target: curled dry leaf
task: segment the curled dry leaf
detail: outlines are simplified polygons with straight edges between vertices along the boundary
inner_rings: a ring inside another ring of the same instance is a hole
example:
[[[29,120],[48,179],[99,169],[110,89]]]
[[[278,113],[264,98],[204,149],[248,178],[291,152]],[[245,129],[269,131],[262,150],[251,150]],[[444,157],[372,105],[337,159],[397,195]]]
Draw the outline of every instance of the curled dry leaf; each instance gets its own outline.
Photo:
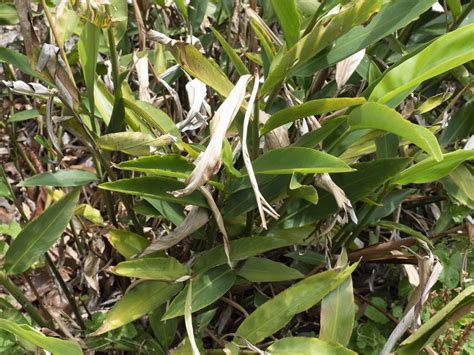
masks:
[[[59,48],[49,44],[44,44],[40,53],[37,64],[37,70],[42,71],[46,68],[53,79],[58,91],[59,97],[72,109],[79,101],[79,96],[74,83],[69,76],[67,72],[66,65],[59,55]]]
[[[288,128],[284,126],[280,126],[265,134],[265,150],[269,150],[286,147],[290,145],[290,141],[288,132]],[[265,124],[270,117],[271,116],[261,110],[259,114],[260,119],[260,123]]]
[[[390,354],[396,343],[409,328],[414,326],[419,320],[422,307],[428,298],[429,292],[438,279],[442,271],[442,264],[432,255],[427,246],[425,246],[424,250],[427,250],[429,255],[424,257],[417,255],[418,261],[419,277],[420,281],[419,285],[415,290],[410,298],[404,315],[391,334],[380,354],[386,355]]]
[[[335,77],[338,89],[342,88],[352,75],[362,60],[365,54],[365,49],[362,49],[345,59],[336,64],[336,72]]]
[[[139,58],[134,53],[134,60],[136,60],[135,66],[136,66],[137,75],[139,86],[139,100],[148,102],[152,104],[152,102],[149,90],[149,83],[148,60],[148,56],[145,54],[143,57]]]
[[[207,92],[206,85],[198,79],[193,79],[186,84],[186,91],[188,96],[189,104],[189,110],[184,121],[178,123],[177,127],[184,131],[187,127],[187,125],[191,123],[196,116],[200,114],[201,107],[206,104],[205,99]]]
[[[334,197],[336,201],[338,207],[344,211],[344,216],[341,223],[348,223],[348,214],[352,221],[357,224],[358,220],[350,201],[347,197],[345,193],[340,187],[335,184],[327,173],[317,174],[316,173],[314,181],[315,185],[331,193]]]
[[[249,154],[247,144],[248,126],[250,122],[250,117],[252,113],[256,96],[258,92],[259,78],[257,73],[254,82],[254,87],[251,95],[246,113],[244,119],[243,127],[242,144],[242,152],[243,158],[249,177],[251,184],[256,200],[262,225],[264,229],[267,229],[267,224],[265,216],[265,212],[275,219],[279,218],[278,214],[266,200],[260,191],[252,165]]]
[[[226,133],[239,109],[244,99],[247,84],[250,79],[251,75],[244,75],[239,80],[229,95],[215,113],[211,123],[211,139],[209,144],[204,153],[200,155],[196,166],[187,182],[187,186],[183,189],[170,192],[176,197],[187,195],[191,193],[203,185],[214,175],[219,171],[222,162],[221,157],[223,141]]]
[[[8,81],[2,80],[0,83],[0,87],[5,87],[15,93],[26,95],[49,96],[53,94],[49,89],[42,85],[38,83],[32,83],[34,82],[27,83],[21,80],[15,81]]]
[[[192,206],[190,211],[181,224],[175,228],[172,232],[167,235],[156,240],[145,249],[141,254],[142,255],[150,254],[150,253],[162,250],[167,249],[175,245],[188,236],[196,231],[207,223],[209,219],[209,214],[206,209],[195,206]]]
[[[212,211],[217,224],[219,229],[223,235],[224,247],[225,254],[227,259],[228,265],[232,268],[230,256],[230,242],[225,228],[223,219],[218,207],[215,202],[211,193],[206,187],[202,186],[200,189],[205,197]]]

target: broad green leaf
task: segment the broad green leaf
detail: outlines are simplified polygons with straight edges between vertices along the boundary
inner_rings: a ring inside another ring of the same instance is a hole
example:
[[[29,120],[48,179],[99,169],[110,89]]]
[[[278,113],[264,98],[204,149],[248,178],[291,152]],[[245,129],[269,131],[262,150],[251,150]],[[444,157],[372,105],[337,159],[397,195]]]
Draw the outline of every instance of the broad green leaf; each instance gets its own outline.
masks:
[[[398,176],[394,178],[393,183],[403,185],[411,183],[425,183],[435,181],[447,175],[465,161],[474,159],[474,150],[460,150],[444,154],[444,159],[440,162],[435,161],[433,157],[429,157],[401,172]]]
[[[189,269],[184,265],[178,262],[175,258],[169,257],[151,257],[147,258],[140,258],[122,262],[112,268],[112,272],[118,275],[123,276],[151,280],[171,281],[175,281],[189,275]]]
[[[122,162],[116,166],[120,169],[135,171],[170,177],[181,178],[188,178],[195,167],[183,156],[172,154],[168,154],[163,156],[155,156],[143,157],[136,159]]]
[[[143,155],[150,155],[158,147],[160,147],[174,143],[174,138],[168,134],[163,135],[157,138],[149,134],[140,132],[118,132],[104,135],[98,138],[97,143],[98,148],[111,151],[121,151],[128,154],[140,156]]]
[[[194,46],[178,42],[176,45],[178,58],[180,64],[186,72],[203,82],[218,92],[222,96],[227,97],[233,88],[233,85],[225,74],[217,64],[204,56]]]
[[[146,102],[130,99],[124,95],[124,103],[126,108],[129,109],[149,124],[149,125],[158,129],[163,133],[168,133],[177,139],[179,143],[181,140],[181,136],[179,131],[173,121],[166,113],[150,104]]]
[[[271,2],[274,10],[278,18],[280,24],[283,31],[286,43],[289,48],[294,45],[297,41],[299,37],[300,25],[300,17],[297,10],[295,0],[272,0]]]
[[[447,0],[446,2],[454,17],[457,18],[462,11],[462,5],[460,0]]]
[[[188,19],[188,11],[187,7],[186,2],[185,0],[175,0],[176,5],[179,9],[185,18],[186,19]]]
[[[450,173],[449,176],[455,183],[463,193],[467,195],[469,199],[474,200],[474,189],[472,188],[474,185],[474,176],[467,166],[463,165],[460,165]]]
[[[90,221],[91,222],[100,226],[104,225],[104,221],[101,214],[100,210],[97,209],[87,204],[80,204],[75,210],[74,215],[77,216],[82,217]]]
[[[107,312],[107,316],[104,322],[100,327],[93,335],[99,335],[120,327],[137,319],[149,313],[161,305],[168,301],[182,289],[182,283],[177,283],[171,284],[159,281],[146,281],[137,284],[131,289]]]
[[[8,48],[0,48],[0,61],[5,62],[12,65],[17,68],[22,72],[28,75],[32,76],[48,83],[50,83],[42,74],[32,69],[28,59],[26,56],[16,51],[12,50]]]
[[[321,314],[319,339],[326,341],[336,343],[347,346],[351,337],[354,325],[355,309],[352,279],[349,277],[333,291],[323,298],[321,306]]]
[[[243,321],[237,330],[236,335],[244,338],[252,344],[257,344],[266,338],[282,328],[297,314],[307,310],[316,304],[330,292],[336,288],[349,277],[357,266],[357,263],[341,271],[329,270],[306,278],[283,291],[259,307]]]
[[[366,102],[365,98],[360,97],[356,98],[336,98],[318,99],[310,101],[281,110],[271,116],[262,128],[260,133],[263,135],[276,128],[283,125],[308,116],[320,114],[341,109],[346,107],[364,104]]]
[[[192,285],[192,312],[195,312],[215,302],[227,292],[231,288],[234,283],[236,278],[235,271],[224,265],[200,274],[197,277],[193,278]],[[180,316],[184,314],[186,298],[189,288],[189,283],[173,300],[161,320],[166,320]]]
[[[440,161],[444,158],[435,136],[426,128],[412,123],[405,119],[396,111],[384,105],[374,102],[370,102],[356,108],[350,113],[348,121],[349,125],[353,130],[362,129],[375,129],[390,132],[406,139],[433,156],[436,161]]]
[[[422,350],[423,347],[431,342],[446,331],[448,327],[455,323],[457,319],[466,315],[472,307],[472,303],[474,302],[474,286],[469,286],[451,301],[443,308],[435,313],[433,317],[431,318],[406,339],[401,344],[397,352],[400,354],[415,354]]]
[[[177,334],[177,329],[178,323],[177,319],[172,319],[165,321],[161,320],[163,314],[165,310],[165,304],[150,313],[148,318],[154,335],[156,338],[164,348],[168,348],[173,342]]]
[[[271,355],[276,354],[314,354],[337,355],[355,355],[356,353],[339,344],[327,342],[320,339],[300,336],[301,337],[291,337],[279,339],[266,349],[266,353]]]
[[[471,43],[474,36],[474,24],[470,24],[448,33],[438,38],[421,51],[400,64],[389,70],[382,78],[370,94],[369,100],[382,103],[386,103],[396,98],[395,105],[410,93],[417,85],[426,80],[450,70],[474,59],[474,54]],[[400,97],[401,93],[405,96]]]
[[[133,256],[142,252],[150,243],[147,239],[135,233],[124,230],[113,229],[109,231],[109,235],[108,239],[112,246],[123,256],[127,259],[129,259]]]
[[[125,33],[127,29],[128,21],[128,0],[110,0],[112,18],[113,34],[117,44],[119,43]]]
[[[328,154],[314,149],[302,147],[286,147],[272,150],[262,155],[252,162],[255,174],[286,174],[301,173],[305,174],[314,173],[325,173],[348,172],[353,170],[348,165],[341,160]]]
[[[474,199],[469,196],[470,192],[466,193],[465,186],[464,182],[457,181],[456,176],[454,178],[450,176],[446,176],[440,180],[444,188],[450,197],[457,202],[474,210]],[[466,172],[469,173],[469,171]],[[457,175],[459,174],[454,174]]]
[[[249,257],[238,271],[238,276],[242,277],[252,282],[274,282],[298,279],[305,277],[301,272],[282,263],[274,261],[269,259],[253,257]]]
[[[288,195],[294,197],[303,199],[312,203],[316,205],[318,202],[319,197],[316,188],[312,185],[300,184],[295,174],[293,174],[290,183],[288,191]]]
[[[468,137],[470,134],[474,133],[474,120],[471,118],[474,117],[474,99],[465,104],[457,110],[449,121],[447,126],[442,132],[439,138],[439,145],[444,146],[454,143],[456,140]]]
[[[245,75],[250,73],[244,63],[234,49],[226,40],[215,28],[211,27],[211,29],[213,33],[216,37],[227,55],[232,62],[239,75]]]
[[[0,319],[0,329],[1,329],[15,335],[19,340],[35,344],[37,346],[51,353],[60,355],[64,354],[77,355],[83,354],[80,346],[76,343],[72,341],[68,341],[46,336],[27,324],[19,324],[7,319]]]
[[[1,3],[0,6],[0,25],[13,25],[18,24],[19,20],[15,6],[8,4]]]
[[[274,63],[272,65],[270,72],[261,89],[261,96],[265,95],[274,87],[288,76],[292,70],[307,62],[320,52],[332,42],[355,26],[359,25],[367,21],[373,13],[377,12],[383,2],[380,0],[362,0],[353,2],[346,6],[337,14],[322,20],[305,36],[294,45]]]
[[[53,173],[51,172],[47,172],[35,175],[31,177],[27,178],[19,183],[18,186],[24,187],[41,186],[54,186],[59,187],[78,186],[82,186],[95,181],[98,181],[98,177],[93,173],[81,170],[64,169]]]
[[[105,183],[98,185],[101,189],[119,192],[162,200],[184,204],[191,204],[203,207],[207,207],[207,203],[204,197],[199,191],[195,191],[190,194],[185,196],[175,197],[168,192],[184,188],[187,184],[170,178],[150,176],[151,177],[141,177],[129,179],[122,179],[117,181]]]
[[[403,224],[390,221],[383,220],[376,223],[377,225],[388,229],[391,230],[397,229],[407,234],[412,236],[425,242],[429,245],[432,246],[432,242],[423,234]]]
[[[230,241],[231,257],[231,261],[237,261],[245,259],[251,256],[258,255],[271,250],[302,243],[303,236],[288,237],[268,236],[258,236],[254,237],[241,238],[237,240]],[[225,254],[223,245],[220,245],[206,251],[199,255],[193,266],[193,272],[195,273],[203,272],[219,265],[227,264],[227,259]]]
[[[429,9],[437,0],[420,0],[416,1],[410,0],[392,0],[384,3],[379,13],[375,15],[369,24],[356,26],[336,40],[334,46],[327,51],[321,53],[312,61],[301,70],[298,74],[309,76],[322,69],[331,66],[357,52],[365,48],[407,25]]]
[[[94,93],[97,59],[99,51],[99,42],[100,30],[97,26],[90,22],[86,22],[82,31],[78,44],[78,50],[83,72],[91,114],[93,116],[95,110]]]
[[[400,171],[407,166],[411,159],[405,158],[393,158],[389,159],[382,159],[356,164],[351,166],[357,170],[351,173],[335,174],[332,178],[335,183],[342,189],[353,204],[367,196]],[[314,223],[327,216],[338,211],[337,205],[332,195],[325,191],[320,191],[318,205],[306,203],[298,203],[289,207],[286,215],[281,216],[278,226],[281,228],[292,228],[299,227]]]
[[[39,117],[41,115],[39,111],[35,109],[30,109],[32,110],[24,110],[11,115],[7,122],[11,123],[14,122],[18,122],[27,120]]]
[[[5,262],[4,266],[7,272],[11,274],[17,274],[25,271],[43,254],[55,243],[69,223],[73,213],[80,194],[80,190],[76,189],[66,195],[49,207],[38,217],[26,225],[22,231],[12,243],[9,248],[5,256]]]

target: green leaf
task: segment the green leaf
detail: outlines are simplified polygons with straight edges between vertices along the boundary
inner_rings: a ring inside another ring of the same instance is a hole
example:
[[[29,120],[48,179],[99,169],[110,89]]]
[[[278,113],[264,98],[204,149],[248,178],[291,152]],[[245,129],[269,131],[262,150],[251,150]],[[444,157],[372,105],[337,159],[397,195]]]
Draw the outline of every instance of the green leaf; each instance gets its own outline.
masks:
[[[394,106],[410,93],[417,85],[426,80],[450,70],[469,61],[474,59],[474,51],[472,51],[471,39],[474,37],[474,24],[470,24],[448,33],[438,38],[421,51],[388,71],[377,84],[370,94],[369,100],[384,103],[390,102],[392,99],[396,99]],[[403,93],[403,97],[399,96]]]
[[[200,274],[192,280],[192,312],[195,312],[215,302],[227,292],[231,288],[234,283],[236,278],[235,271],[231,269],[228,266],[224,265]],[[189,283],[173,300],[161,320],[166,320],[180,316],[184,314],[186,298],[189,288]]]
[[[137,284],[124,295],[107,313],[106,319],[100,327],[92,335],[99,335],[120,327],[144,316],[169,300],[183,288],[181,283],[170,284],[159,281],[146,281]]]
[[[468,137],[470,134],[474,133],[474,120],[469,118],[474,117],[474,99],[465,104],[457,110],[449,121],[447,126],[442,132],[439,138],[439,144],[444,147],[445,146],[453,143],[460,139]]]
[[[0,4],[0,25],[14,25],[18,24],[19,20],[15,6],[8,4]]]
[[[407,158],[391,158],[389,159],[383,159],[352,165],[357,171],[349,173],[337,174],[332,177],[334,182],[342,189],[353,204],[367,196],[389,179],[405,167],[412,160]],[[336,202],[331,194],[325,191],[320,191],[318,205],[306,203],[299,203],[288,208],[289,212],[281,217],[278,223],[278,228],[292,228],[299,227],[314,223],[327,216],[338,211]]]
[[[474,185],[474,176],[467,166],[463,165],[460,165],[450,173],[449,176],[455,183],[458,187],[469,199],[474,200],[474,189],[472,188]]]
[[[101,149],[112,151],[121,151],[128,154],[140,156],[141,155],[148,155],[152,154],[155,148],[172,144],[175,140],[169,135],[163,135],[157,138],[149,134],[140,132],[118,132],[104,135],[97,139],[97,147]]]
[[[233,85],[230,81],[227,76],[215,62],[207,58],[202,54],[193,46],[178,42],[176,45],[178,52],[178,60],[180,64],[186,72],[195,77],[209,86],[226,98],[233,89]]]
[[[341,160],[331,155],[314,149],[302,147],[287,147],[272,150],[260,156],[252,162],[255,174],[286,174],[301,173],[305,174],[314,173],[327,173],[346,172],[354,170]]]
[[[453,152],[444,154],[444,159],[440,162],[435,161],[433,157],[429,157],[401,172],[398,176],[394,178],[393,183],[403,185],[411,183],[425,183],[435,181],[447,175],[465,161],[474,159],[474,150],[459,150]]]
[[[147,258],[140,258],[122,262],[112,268],[112,272],[118,275],[123,276],[151,280],[172,281],[176,281],[185,276],[189,275],[189,269],[184,265],[178,262],[175,258],[169,257],[149,257]]]
[[[252,237],[241,238],[237,240],[230,241],[231,257],[231,261],[237,261],[245,259],[251,256],[258,255],[271,250],[297,244],[301,244],[303,237],[301,236],[289,237],[267,236],[258,236]],[[225,264],[227,261],[223,245],[219,245],[202,253],[197,259],[193,266],[194,273],[204,272],[216,266]]]
[[[312,203],[316,205],[318,203],[319,197],[316,188],[312,185],[308,185],[300,184],[295,174],[293,174],[290,183],[288,191],[288,195],[294,197],[303,199]]]
[[[124,97],[123,100],[126,108],[130,109],[131,111],[135,113],[148,123],[149,125],[158,129],[163,133],[168,133],[172,135],[176,138],[179,143],[181,140],[181,136],[179,131],[173,121],[166,113],[150,104],[142,101],[134,100]]]
[[[17,324],[10,320],[0,318],[0,329],[4,330],[14,335],[22,341],[30,342],[43,349],[53,354],[63,355],[61,354],[79,355],[83,354],[80,346],[76,343],[72,341],[68,341],[46,336],[27,324]]]
[[[179,9],[185,18],[186,19],[188,19],[188,14],[186,2],[185,0],[175,0],[176,5]]]
[[[124,230],[113,229],[109,231],[109,235],[108,239],[112,246],[123,256],[127,259],[129,259],[133,256],[142,252],[150,243],[147,239],[137,234]]]
[[[235,68],[239,74],[240,75],[250,74],[250,73],[244,63],[234,49],[218,31],[213,27],[211,27],[211,29],[213,33],[216,37],[227,55],[232,62],[235,67]]]
[[[341,109],[346,107],[364,104],[366,102],[365,98],[358,97],[356,98],[330,98],[313,100],[281,110],[271,116],[262,128],[260,134],[263,135],[274,129],[283,125],[308,116],[320,114]]]
[[[300,17],[297,10],[295,0],[271,0],[272,6],[277,16],[284,34],[285,40],[288,47],[289,48],[295,44],[299,40],[300,22]]]
[[[460,0],[447,0],[446,2],[454,17],[455,18],[457,18],[460,14],[462,11],[462,5]]]
[[[252,344],[257,344],[266,338],[282,328],[297,314],[307,310],[316,304],[330,292],[336,288],[349,277],[357,266],[357,263],[341,271],[329,270],[306,278],[283,291],[259,307],[248,317],[244,320],[236,331],[236,335],[244,338]]]
[[[266,94],[279,83],[292,73],[290,72],[296,69],[303,64],[307,62],[320,52],[332,42],[355,26],[359,25],[367,21],[373,13],[377,12],[383,2],[380,0],[362,0],[351,3],[335,15],[319,22],[307,35],[302,38],[275,62],[272,65],[270,72],[263,85],[260,92],[261,96]]]
[[[396,0],[384,3],[379,13],[375,15],[369,24],[354,27],[348,32],[336,39],[334,46],[327,51],[321,53],[312,61],[301,70],[299,74],[309,76],[320,70],[333,65],[355,53],[365,48],[404,27],[416,19],[430,8],[437,0],[420,0],[416,1],[410,0]]]
[[[238,276],[242,277],[251,282],[274,282],[298,279],[303,278],[303,274],[297,270],[287,266],[282,263],[273,261],[269,259],[253,257],[249,257],[238,271]]]
[[[390,132],[406,139],[433,156],[437,161],[441,161],[443,157],[442,153],[435,136],[426,128],[412,123],[405,119],[396,111],[384,105],[378,103],[370,102],[354,109],[349,116],[348,122],[352,130],[363,129],[375,129]]]
[[[32,110],[24,110],[16,113],[10,116],[10,117],[7,121],[8,123],[17,122],[23,121],[39,117],[41,115],[39,111],[35,109],[30,109]]]
[[[457,319],[466,315],[472,307],[472,303],[474,302],[474,286],[468,287],[457,296],[444,307],[435,313],[433,317],[431,318],[406,339],[401,344],[397,352],[400,354],[414,354],[419,352],[423,347],[431,342],[446,331],[448,327],[455,323]]]
[[[28,75],[32,76],[48,83],[50,83],[42,74],[32,69],[27,57],[19,52],[6,48],[0,48],[0,61],[8,63],[18,68],[22,72]]]
[[[188,178],[195,167],[184,157],[176,154],[168,154],[163,156],[155,156],[143,157],[136,159],[122,162],[116,166],[120,169],[135,171],[170,177],[181,178]]]
[[[31,177],[27,178],[19,183],[18,186],[22,187],[45,186],[65,187],[72,186],[82,186],[98,180],[97,176],[90,172],[79,170],[68,169],[64,169],[53,173],[51,172],[47,172],[35,175]]]
[[[186,184],[182,182],[168,178],[151,176],[149,177],[141,177],[129,179],[123,179],[112,182],[105,183],[98,185],[101,189],[119,192],[146,197],[154,198],[170,202],[174,202],[184,204],[191,204],[203,207],[207,207],[207,203],[203,195],[198,190],[186,196],[175,197],[168,192],[184,188]]]
[[[94,98],[94,91],[96,72],[97,59],[99,51],[99,42],[100,30],[97,26],[90,22],[86,22],[82,31],[78,44],[78,50],[83,72],[84,79],[87,91],[87,95],[89,102],[90,111],[92,117],[94,114],[95,107]]]
[[[63,197],[45,210],[40,216],[26,225],[22,231],[12,243],[5,256],[5,268],[8,273],[13,274],[17,274],[25,271],[43,254],[52,246],[61,235],[69,223],[73,213],[81,191],[77,189]]]
[[[110,4],[113,11],[111,11],[113,27],[113,34],[117,44],[122,38],[127,30],[128,20],[128,0],[110,0]]]
[[[352,279],[348,278],[340,285],[322,300],[321,309],[320,331],[319,338],[326,341],[340,344],[344,346],[347,346],[351,337],[354,325],[355,309]]]
[[[355,355],[356,353],[339,344],[327,342],[320,339],[300,336],[302,337],[291,337],[279,339],[266,349],[266,352],[271,355],[276,354],[314,354],[337,355]]]

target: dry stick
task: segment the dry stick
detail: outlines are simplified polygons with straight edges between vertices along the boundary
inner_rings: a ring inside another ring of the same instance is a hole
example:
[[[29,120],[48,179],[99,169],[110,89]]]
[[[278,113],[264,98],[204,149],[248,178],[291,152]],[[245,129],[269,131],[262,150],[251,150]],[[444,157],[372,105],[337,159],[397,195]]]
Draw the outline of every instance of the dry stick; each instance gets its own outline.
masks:
[[[5,273],[1,272],[0,275],[0,285],[4,286],[13,297],[20,303],[35,322],[40,326],[44,328],[54,329],[53,325],[45,320],[39,313],[35,307],[32,304],[26,297],[21,290],[19,290],[15,284],[11,281]]]
[[[51,269],[53,273],[65,295],[69,303],[76,318],[77,322],[83,331],[85,329],[85,325],[82,318],[77,304],[74,298],[70,292],[68,287],[65,282],[56,266],[51,258],[46,251],[45,256],[48,265]]]

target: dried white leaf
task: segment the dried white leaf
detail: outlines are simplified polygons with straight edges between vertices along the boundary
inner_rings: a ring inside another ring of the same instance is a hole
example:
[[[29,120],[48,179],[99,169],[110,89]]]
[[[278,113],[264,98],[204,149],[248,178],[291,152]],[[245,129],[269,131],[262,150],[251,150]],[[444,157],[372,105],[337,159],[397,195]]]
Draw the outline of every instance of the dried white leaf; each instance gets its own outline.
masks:
[[[148,58],[146,54],[140,58],[136,58],[136,64],[137,77],[139,85],[139,96],[140,100],[145,101],[150,103],[152,102],[149,89],[149,83]],[[133,55],[136,57],[136,54]]]
[[[226,133],[237,113],[244,99],[247,84],[250,79],[251,75],[244,75],[239,80],[230,94],[215,113],[211,123],[211,137],[210,142],[204,153],[201,153],[199,160],[189,179],[186,188],[170,192],[176,197],[190,194],[198,188],[203,185],[214,175],[219,171],[222,161],[221,162],[222,145]]]
[[[199,115],[201,108],[205,103],[205,99],[207,92],[206,85],[198,79],[193,79],[186,84],[186,89],[188,96],[189,106],[190,108],[186,117],[184,121],[178,123],[177,125],[180,130],[184,131],[188,124],[192,122],[197,121],[201,123],[200,126],[207,121],[201,120],[202,116],[203,115]]]
[[[232,268],[230,256],[230,242],[225,227],[223,219],[218,207],[215,202],[210,191],[205,187],[203,186],[200,188],[210,207],[215,219],[219,229],[223,236],[224,248],[225,253],[227,258],[228,265]]]
[[[258,91],[259,79],[258,74],[255,75],[254,85],[245,116],[243,126],[242,143],[242,154],[244,162],[251,184],[255,196],[260,217],[263,229],[267,229],[267,224],[265,216],[265,212],[275,219],[279,218],[278,214],[266,200],[260,191],[252,165],[249,154],[247,145],[248,127],[253,109],[256,96]]]
[[[206,209],[195,206],[192,206],[190,211],[181,224],[175,228],[172,232],[165,236],[161,237],[154,241],[143,251],[141,255],[146,255],[158,251],[167,249],[177,244],[184,239],[202,227],[208,222],[209,218],[209,214]]]
[[[352,75],[362,60],[365,54],[365,49],[363,49],[343,60],[337,63],[336,68],[336,72],[335,77],[338,89],[344,86],[349,79]]]
[[[344,211],[344,216],[341,222],[346,224],[348,221],[348,214],[353,222],[353,223],[357,224],[358,220],[350,201],[347,197],[344,191],[336,184],[335,184],[327,173],[317,174],[316,173],[314,181],[315,185],[331,193],[334,197],[336,201],[337,206]]]

